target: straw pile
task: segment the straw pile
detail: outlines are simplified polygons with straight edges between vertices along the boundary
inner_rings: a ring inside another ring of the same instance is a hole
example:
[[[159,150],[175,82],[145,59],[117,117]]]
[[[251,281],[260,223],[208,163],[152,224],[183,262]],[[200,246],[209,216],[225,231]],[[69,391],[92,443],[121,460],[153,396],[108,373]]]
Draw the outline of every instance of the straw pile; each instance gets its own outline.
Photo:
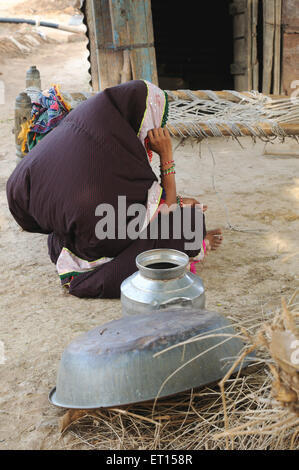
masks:
[[[240,336],[246,343],[244,351],[234,364],[241,363],[249,352],[255,349],[257,356],[256,364],[234,377],[228,373],[219,384],[214,384],[203,389],[179,394],[170,398],[118,408],[90,410],[68,410],[61,420],[61,433],[70,432],[73,436],[71,448],[80,447],[111,450],[123,449],[172,450],[230,449],[247,450],[299,449],[299,330],[298,326],[299,308],[295,301],[298,289],[287,304],[283,298],[281,310],[273,314],[269,322],[253,326],[256,319],[248,319],[242,324],[236,319],[235,327],[239,330]]]
[[[49,38],[43,37],[36,32],[32,31],[32,27],[21,27],[17,32],[13,31],[9,34],[0,37],[0,52],[1,58],[10,57],[21,57],[30,54],[34,50],[41,47],[42,44],[47,43],[52,43],[57,41]]]

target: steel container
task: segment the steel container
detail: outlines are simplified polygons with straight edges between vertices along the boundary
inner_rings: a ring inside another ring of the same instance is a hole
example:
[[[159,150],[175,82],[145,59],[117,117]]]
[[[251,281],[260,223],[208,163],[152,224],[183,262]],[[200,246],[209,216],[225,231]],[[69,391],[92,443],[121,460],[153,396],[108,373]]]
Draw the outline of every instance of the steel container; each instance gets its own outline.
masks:
[[[157,249],[144,252],[137,256],[136,261],[138,271],[126,279],[121,286],[121,299],[123,315],[132,315],[145,314],[159,309],[180,308],[196,308],[201,309],[205,307],[205,296],[203,282],[199,276],[187,271],[187,267],[189,263],[189,258],[185,253],[171,249]]]

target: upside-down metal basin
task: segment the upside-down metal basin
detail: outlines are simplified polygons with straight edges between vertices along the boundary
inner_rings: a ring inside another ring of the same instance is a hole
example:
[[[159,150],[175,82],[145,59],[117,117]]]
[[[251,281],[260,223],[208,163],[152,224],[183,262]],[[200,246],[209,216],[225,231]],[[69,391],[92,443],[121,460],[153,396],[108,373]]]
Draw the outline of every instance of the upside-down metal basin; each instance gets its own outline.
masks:
[[[136,263],[138,271],[133,274],[123,281],[121,287],[121,295],[122,311],[123,315],[133,315],[144,314],[161,309],[186,308],[192,308],[203,309],[205,306],[205,296],[203,282],[199,276],[188,271],[189,257],[185,253],[172,249],[154,249],[143,252],[136,257]]]
[[[220,314],[204,310],[178,309],[154,312],[149,314],[125,317],[102,325],[78,337],[63,352],[58,372],[56,388],[52,390],[49,396],[51,403],[60,407],[85,409],[121,405],[154,399],[158,396],[163,397],[213,382],[223,377],[243,347],[243,343],[237,338],[229,321]],[[187,344],[179,344],[188,340]],[[165,348],[171,348],[164,352]]]

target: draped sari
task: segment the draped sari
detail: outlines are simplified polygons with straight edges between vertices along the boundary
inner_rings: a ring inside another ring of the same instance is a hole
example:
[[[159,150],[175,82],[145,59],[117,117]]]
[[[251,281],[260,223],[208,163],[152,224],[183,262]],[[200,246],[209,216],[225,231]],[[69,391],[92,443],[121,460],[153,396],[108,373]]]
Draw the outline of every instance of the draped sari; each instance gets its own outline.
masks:
[[[119,236],[117,227],[115,239],[98,239],[95,228],[99,218],[96,214],[96,208],[101,204],[110,204],[118,214],[118,196],[126,196],[126,209],[132,204],[137,203],[149,207],[158,207],[162,193],[162,189],[151,167],[146,138],[148,130],[165,124],[167,117],[167,96],[162,90],[146,81],[136,80],[109,88],[80,104],[73,110],[23,158],[10,177],[7,183],[7,195],[10,211],[20,226],[26,231],[47,234],[50,259],[55,263],[63,285],[67,287],[70,293],[79,297],[120,297],[120,283],[136,270],[135,259],[140,252],[155,248],[173,248],[184,251],[184,238],[174,239],[171,234],[169,240],[157,239],[142,239],[132,240],[127,236]],[[124,210],[123,223],[127,226],[133,218]],[[199,250],[188,254],[193,257]]]

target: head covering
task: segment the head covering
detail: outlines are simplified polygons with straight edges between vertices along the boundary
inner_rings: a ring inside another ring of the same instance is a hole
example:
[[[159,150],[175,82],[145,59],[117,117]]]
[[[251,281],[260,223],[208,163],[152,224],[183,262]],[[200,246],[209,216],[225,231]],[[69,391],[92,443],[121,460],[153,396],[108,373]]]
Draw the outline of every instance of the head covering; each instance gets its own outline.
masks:
[[[40,141],[15,169],[7,183],[7,194],[10,210],[17,221],[25,230],[44,233],[55,233],[65,247],[82,258],[93,260],[100,256],[114,257],[124,249],[132,241],[120,237],[116,230],[116,240],[100,240],[96,237],[95,228],[99,218],[95,214],[96,207],[104,202],[113,205],[117,216],[119,195],[126,196],[126,206],[135,203],[146,204],[148,190],[157,179],[151,167],[146,153],[144,140],[149,129],[162,126],[167,114],[167,101],[164,92],[148,82],[136,80],[107,89],[82,103],[67,115],[60,124]],[[126,226],[133,217],[128,217],[124,211],[124,223]]]
[[[145,81],[147,88],[147,92],[146,107],[144,115],[137,135],[139,139],[146,149],[151,162],[151,155],[150,150],[147,139],[147,135],[148,131],[154,128],[158,128],[164,126],[167,120],[168,114],[168,101],[166,92],[162,91],[161,89],[147,81]]]

